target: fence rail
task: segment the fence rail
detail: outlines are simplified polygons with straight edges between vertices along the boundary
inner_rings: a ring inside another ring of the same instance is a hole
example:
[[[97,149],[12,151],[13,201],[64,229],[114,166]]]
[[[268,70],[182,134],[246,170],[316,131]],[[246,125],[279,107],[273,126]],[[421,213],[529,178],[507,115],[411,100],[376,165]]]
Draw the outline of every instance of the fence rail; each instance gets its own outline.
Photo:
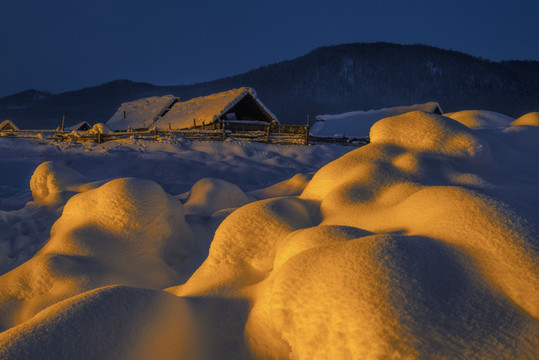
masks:
[[[192,140],[223,141],[229,140],[260,142],[280,144],[307,145],[311,143],[334,143],[356,145],[363,145],[368,143],[368,139],[328,138],[314,137],[308,134],[308,126],[288,125],[278,125],[240,124],[241,126],[219,126],[219,124],[207,124],[187,129],[177,130],[179,129],[126,131],[103,134],[99,133],[89,134],[82,132],[71,133],[53,130],[16,130],[0,131],[0,138],[17,138],[82,142],[93,141],[100,143],[113,140],[128,139],[140,139],[157,141],[161,139],[178,139],[182,138]]]

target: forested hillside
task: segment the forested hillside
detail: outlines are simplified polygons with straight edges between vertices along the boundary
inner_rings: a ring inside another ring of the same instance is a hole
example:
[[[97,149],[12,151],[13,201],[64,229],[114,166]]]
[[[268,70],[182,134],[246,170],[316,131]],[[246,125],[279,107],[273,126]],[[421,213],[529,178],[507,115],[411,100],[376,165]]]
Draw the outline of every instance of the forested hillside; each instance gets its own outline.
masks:
[[[122,102],[154,95],[174,94],[183,100],[243,86],[254,87],[262,101],[285,123],[304,123],[308,115],[343,112],[411,104],[437,100],[446,112],[467,109],[486,109],[517,117],[527,112],[539,110],[539,61],[512,61],[494,62],[458,52],[422,45],[401,45],[385,43],[357,43],[319,48],[299,58],[266,66],[235,76],[199,84],[176,86],[158,86],[126,80],[118,80],[95,87],[53,95],[45,92],[31,90],[0,99],[0,119],[11,119],[21,127],[47,128],[56,127],[65,113],[69,125],[84,120],[93,123],[107,121]]]

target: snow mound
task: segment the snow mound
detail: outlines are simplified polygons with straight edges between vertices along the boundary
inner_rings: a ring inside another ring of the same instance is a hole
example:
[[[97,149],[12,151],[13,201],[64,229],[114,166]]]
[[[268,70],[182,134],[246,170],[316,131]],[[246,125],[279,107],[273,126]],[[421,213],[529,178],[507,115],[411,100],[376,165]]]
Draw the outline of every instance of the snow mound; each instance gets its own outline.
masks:
[[[180,277],[172,268],[193,253],[194,245],[191,230],[185,221],[181,203],[165,193],[159,185],[148,180],[125,178],[111,181],[98,188],[74,196],[66,203],[62,215],[53,225],[49,242],[30,260],[0,278],[0,329],[6,329],[26,321],[43,309],[64,299],[98,287],[115,284],[151,288],[162,288],[178,284]]]
[[[249,192],[248,195],[255,197],[257,199],[266,199],[275,197],[288,196],[297,196],[302,192],[309,182],[310,178],[302,174],[297,174],[290,178],[265,188]]]
[[[259,281],[272,269],[276,250],[276,244],[288,234],[298,229],[313,226],[316,221],[317,207],[313,202],[291,197],[284,197],[275,199],[263,200],[241,207],[228,216],[221,224],[217,230],[210,248],[208,257],[201,267],[192,276],[187,283],[170,291],[183,296],[195,296],[205,294],[229,294],[249,284]]]
[[[467,258],[457,251],[439,242],[419,237],[383,234],[333,242],[329,239],[297,254],[271,274],[258,291],[259,296],[250,315],[247,330],[255,349],[261,350],[256,342],[269,341],[272,346],[256,353],[260,358],[322,358],[335,359],[358,358],[423,358],[436,354],[436,358],[459,358],[468,356],[506,358],[525,358],[534,353],[534,333],[538,328],[536,322],[491,288],[466,265]]]
[[[470,128],[478,129],[489,128],[498,128],[510,126],[514,119],[508,116],[493,111],[481,110],[465,110],[460,112],[448,113],[444,114],[444,116],[449,117],[465,125]]]
[[[521,126],[519,125],[535,126],[539,126],[539,112],[531,112],[524,115],[523,115],[514,121],[513,120],[512,125],[516,125]]]
[[[245,194],[238,186],[229,182],[220,179],[212,178],[203,178],[196,182],[191,189],[189,197],[184,205],[185,210],[187,214],[198,214],[204,216],[209,216],[218,211],[225,209],[240,207],[250,202],[249,198]]]
[[[538,215],[533,182],[539,180],[539,173],[535,170],[527,171],[536,161],[530,154],[539,154],[537,145],[506,144],[507,133],[492,130],[484,139],[477,132],[446,117],[420,112],[380,120],[371,129],[371,143],[338,159],[319,170],[299,198],[320,202],[321,223],[309,229],[299,229],[276,241],[277,246],[272,271],[255,285],[238,292],[251,299],[253,306],[246,327],[246,333],[253,351],[261,358],[349,358],[428,357],[453,358],[475,356],[489,358],[532,358],[535,351],[539,312],[538,236],[536,222]],[[519,173],[508,181],[508,175],[500,169]]]
[[[80,185],[88,182],[83,176],[74,170],[59,163],[48,161],[39,165],[34,172],[30,181],[30,188],[35,202],[42,204],[53,204],[64,203],[75,192]]]
[[[87,130],[86,134],[110,134],[114,132],[106,125],[101,123],[100,123],[96,123],[91,129]]]
[[[370,232],[355,227],[336,225],[319,225],[317,226],[298,230],[291,233],[277,245],[274,265],[274,269],[278,269],[291,258],[305,250],[317,247],[321,247],[333,244],[337,242],[346,241],[370,235]]]
[[[260,197],[305,187],[300,195],[265,199],[235,209],[225,208],[246,196],[231,184],[206,178],[193,186],[185,207],[150,180],[120,178],[73,196],[64,207],[62,216],[53,226],[49,242],[33,258],[0,278],[0,332],[0,357],[44,356],[77,358],[89,353],[95,357],[160,358],[346,358],[536,358],[539,327],[539,193],[538,126],[497,126],[495,121],[474,128],[448,117],[420,111],[380,119],[370,129],[371,143],[348,153],[319,169],[309,181],[298,178],[256,192]],[[206,228],[218,226],[206,259],[185,283],[181,267],[194,258]],[[236,146],[223,163],[253,151],[254,147]],[[57,193],[85,179],[66,180]],[[195,247],[191,228],[192,220],[198,238]],[[183,217],[187,211],[206,215]],[[209,158],[202,154],[196,159],[203,163]],[[208,149],[208,143],[198,143],[199,149]],[[185,171],[196,171],[190,162]],[[257,177],[256,170],[243,173]],[[42,173],[62,173],[53,169]]]
[[[189,302],[162,291],[117,286],[101,288],[84,293],[53,305],[39,313],[29,321],[0,334],[0,359],[56,359],[97,358],[162,359],[176,358],[197,359],[209,358],[204,344],[206,335],[201,330],[192,307]]]
[[[472,159],[482,159],[489,156],[489,145],[478,136],[469,132],[466,128],[454,121],[447,121],[443,116],[422,112],[412,112],[407,114],[383,119],[372,126],[370,133],[370,139],[372,143],[389,144],[403,147],[415,151],[425,151],[431,153],[436,153],[448,156]]]
[[[225,219],[217,231],[207,259],[186,283],[169,290],[181,296],[247,297],[252,305],[245,331],[251,348],[259,358],[347,358],[426,357],[434,353],[441,358],[476,356],[483,357],[533,357],[539,317],[539,292],[537,228],[533,224],[538,215],[534,187],[539,175],[533,168],[539,150],[536,144],[508,143],[505,139],[533,130],[525,128],[509,133],[495,129],[478,132],[448,117],[422,112],[411,113],[383,119],[372,126],[370,144],[347,154],[319,170],[300,196],[259,201],[240,208]],[[507,171],[518,172],[517,176],[508,178]]]
[[[39,165],[34,172],[30,180],[30,188],[34,200],[37,204],[48,205],[63,205],[69,198],[77,193],[84,192],[98,187],[104,184],[106,180],[89,182],[88,179],[73,169],[64,165],[59,162],[47,161]]]

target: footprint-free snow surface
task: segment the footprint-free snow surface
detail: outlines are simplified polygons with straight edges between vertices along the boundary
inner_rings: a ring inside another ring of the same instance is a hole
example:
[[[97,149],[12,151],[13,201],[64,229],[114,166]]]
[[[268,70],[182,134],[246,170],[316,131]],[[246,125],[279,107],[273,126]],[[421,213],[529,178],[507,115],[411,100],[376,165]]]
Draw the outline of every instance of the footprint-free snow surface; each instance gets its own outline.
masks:
[[[332,146],[278,146],[262,144],[176,141],[146,142],[128,141],[100,144],[55,144],[18,140],[0,140],[2,153],[0,239],[0,359],[93,359],[382,359],[395,358],[442,359],[536,359],[539,349],[539,130],[534,113],[517,121],[492,112],[459,112],[447,117],[417,111],[377,121],[370,130],[371,143],[360,148]]]

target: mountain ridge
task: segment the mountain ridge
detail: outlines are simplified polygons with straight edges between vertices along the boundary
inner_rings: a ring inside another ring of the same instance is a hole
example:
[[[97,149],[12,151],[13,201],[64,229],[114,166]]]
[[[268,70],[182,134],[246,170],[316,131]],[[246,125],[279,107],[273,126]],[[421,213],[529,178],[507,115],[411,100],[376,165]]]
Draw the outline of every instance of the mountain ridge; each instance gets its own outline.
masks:
[[[0,99],[0,117],[12,120],[21,128],[55,128],[64,113],[69,124],[85,120],[91,123],[107,121],[122,102],[149,96],[173,94],[184,100],[247,85],[255,89],[263,102],[276,114],[283,123],[305,123],[308,114],[312,117],[318,114],[337,113],[437,101],[446,112],[467,109],[485,109],[499,112],[516,117],[539,108],[539,61],[513,60],[496,62],[452,50],[448,50],[420,44],[405,45],[380,42],[375,43],[354,43],[320,47],[300,57],[267,65],[236,75],[189,85],[163,86],[127,80],[116,80],[96,86],[55,94],[31,90],[8,96]]]

